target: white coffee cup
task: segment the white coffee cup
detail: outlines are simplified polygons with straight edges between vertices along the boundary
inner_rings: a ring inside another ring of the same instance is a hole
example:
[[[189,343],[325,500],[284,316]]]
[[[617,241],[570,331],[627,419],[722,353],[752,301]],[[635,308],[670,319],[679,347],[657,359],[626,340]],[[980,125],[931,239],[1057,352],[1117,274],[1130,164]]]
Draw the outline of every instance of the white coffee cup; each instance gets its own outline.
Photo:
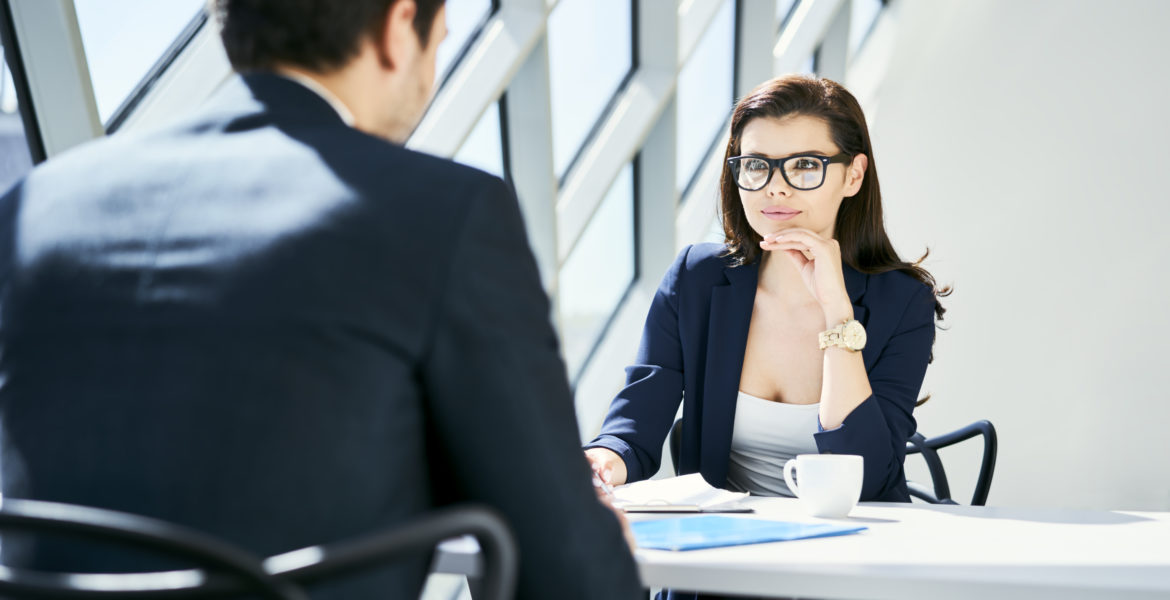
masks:
[[[784,479],[790,490],[796,495],[805,511],[813,517],[840,518],[847,516],[859,500],[863,478],[863,457],[858,455],[828,454],[802,454],[787,461],[784,467]],[[793,480],[794,468],[799,484]]]

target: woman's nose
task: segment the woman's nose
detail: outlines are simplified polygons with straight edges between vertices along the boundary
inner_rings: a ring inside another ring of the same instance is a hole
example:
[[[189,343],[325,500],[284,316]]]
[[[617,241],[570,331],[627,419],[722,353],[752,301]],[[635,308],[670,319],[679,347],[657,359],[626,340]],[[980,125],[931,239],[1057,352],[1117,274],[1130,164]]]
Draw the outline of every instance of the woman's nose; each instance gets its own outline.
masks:
[[[774,167],[771,178],[766,188],[768,195],[783,195],[788,196],[792,194],[792,189],[784,177],[779,167]]]

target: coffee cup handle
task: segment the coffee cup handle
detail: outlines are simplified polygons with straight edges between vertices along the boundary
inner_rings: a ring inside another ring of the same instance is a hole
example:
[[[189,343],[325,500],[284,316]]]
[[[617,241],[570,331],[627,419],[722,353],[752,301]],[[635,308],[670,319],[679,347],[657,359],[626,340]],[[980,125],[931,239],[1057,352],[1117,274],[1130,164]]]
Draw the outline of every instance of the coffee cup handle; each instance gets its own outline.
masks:
[[[799,490],[793,478],[793,472],[797,462],[795,458],[786,461],[783,471],[784,479],[788,487],[796,497],[800,496]]]

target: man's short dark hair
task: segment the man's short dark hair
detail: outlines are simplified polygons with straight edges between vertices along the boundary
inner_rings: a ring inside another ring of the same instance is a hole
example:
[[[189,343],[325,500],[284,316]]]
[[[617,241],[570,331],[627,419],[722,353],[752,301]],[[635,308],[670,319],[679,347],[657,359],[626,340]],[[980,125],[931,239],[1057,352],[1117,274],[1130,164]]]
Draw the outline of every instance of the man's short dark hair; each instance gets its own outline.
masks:
[[[223,43],[230,62],[237,71],[268,70],[279,64],[293,65],[317,72],[326,72],[343,67],[359,52],[361,42],[368,36],[379,35],[388,11],[397,0],[212,0],[214,14],[220,25]],[[435,15],[446,0],[413,0],[418,8],[413,25],[421,43],[427,46]]]

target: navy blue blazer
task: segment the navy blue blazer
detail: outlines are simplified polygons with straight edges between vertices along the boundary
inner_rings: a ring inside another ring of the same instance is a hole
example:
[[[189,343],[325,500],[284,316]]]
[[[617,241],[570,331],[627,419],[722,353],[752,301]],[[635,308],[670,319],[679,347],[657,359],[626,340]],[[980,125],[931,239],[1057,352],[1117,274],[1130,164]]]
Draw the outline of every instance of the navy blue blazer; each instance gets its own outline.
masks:
[[[723,245],[707,243],[684,248],[663,279],[651,304],[636,362],[627,369],[627,383],[613,401],[599,436],[586,446],[612,449],[624,459],[631,482],[651,477],[659,469],[662,447],[681,400],[684,404],[679,472],[700,472],[709,483],[720,488],[726,484],[737,395],[758,278],[758,263],[734,267],[722,255]],[[858,454],[864,457],[863,501],[909,501],[903,467],[905,443],[916,429],[913,411],[929,360],[934,334],[934,295],[928,287],[900,271],[868,276],[845,265],[844,278],[856,317],[867,329],[867,343],[862,352],[873,395],[861,403],[838,428],[813,434],[820,453]]]
[[[615,516],[597,502],[579,440],[572,399],[544,294],[516,199],[504,181],[476,170],[403,148],[347,126],[325,100],[296,82],[267,73],[234,78],[193,117],[159,132],[114,135],[50,160],[0,199],[0,416],[4,495],[101,506],[171,520],[220,536],[262,555],[341,540],[410,520],[432,508],[458,502],[486,503],[508,519],[521,549],[517,598],[636,598],[641,592],[635,567]],[[313,598],[417,598],[430,556],[420,552],[373,574],[316,590]],[[43,544],[31,560],[35,566],[101,570],[144,567],[119,553]]]

